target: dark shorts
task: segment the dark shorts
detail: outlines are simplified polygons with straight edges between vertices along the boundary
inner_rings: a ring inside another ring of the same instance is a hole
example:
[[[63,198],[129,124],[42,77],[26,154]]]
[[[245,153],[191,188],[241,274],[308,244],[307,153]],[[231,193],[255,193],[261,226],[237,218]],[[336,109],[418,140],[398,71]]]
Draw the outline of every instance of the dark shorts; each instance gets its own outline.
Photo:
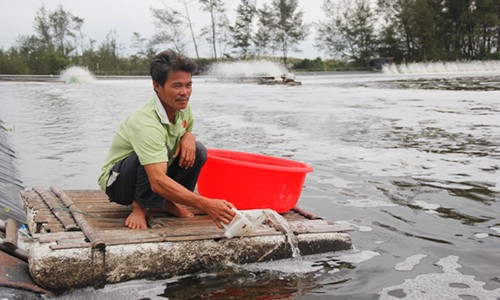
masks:
[[[153,193],[145,168],[141,165],[136,154],[132,153],[131,155],[115,164],[111,171],[119,173],[116,179],[111,185],[106,188],[106,193],[111,201],[124,205],[129,205],[134,201],[146,208],[152,208],[163,209],[165,204],[164,198],[157,194]],[[193,167],[186,169],[179,167],[179,157],[177,157],[167,169],[167,176],[168,176],[189,190],[194,191],[200,172],[207,158],[207,151],[203,143],[196,141],[196,158]]]

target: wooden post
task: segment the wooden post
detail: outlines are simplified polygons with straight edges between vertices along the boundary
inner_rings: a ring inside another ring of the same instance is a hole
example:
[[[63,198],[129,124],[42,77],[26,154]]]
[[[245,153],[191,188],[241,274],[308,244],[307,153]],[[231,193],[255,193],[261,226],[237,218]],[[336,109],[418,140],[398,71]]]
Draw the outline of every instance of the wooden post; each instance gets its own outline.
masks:
[[[72,200],[65,192],[60,189],[55,187],[51,187],[51,189],[61,200],[69,210],[73,217],[76,221],[82,231],[89,240],[93,248],[97,248],[104,251],[106,245],[104,240],[100,236],[98,233],[82,215],[76,212],[72,211],[72,206],[76,207]]]
[[[14,251],[17,247],[17,238],[18,240],[17,231],[17,227],[16,222],[12,219],[8,218],[5,223],[5,237],[3,240],[2,244],[6,249],[10,251]]]

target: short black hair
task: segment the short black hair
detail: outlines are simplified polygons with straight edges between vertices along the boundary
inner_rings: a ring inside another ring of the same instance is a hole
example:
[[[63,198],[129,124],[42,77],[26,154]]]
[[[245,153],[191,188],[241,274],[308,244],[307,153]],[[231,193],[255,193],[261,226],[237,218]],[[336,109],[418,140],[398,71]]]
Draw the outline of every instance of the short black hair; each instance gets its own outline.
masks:
[[[152,80],[163,86],[166,81],[167,81],[169,72],[174,72],[181,71],[188,72],[192,74],[196,71],[197,67],[196,63],[193,60],[182,54],[170,49],[168,49],[157,54],[153,59],[150,66],[150,73]]]

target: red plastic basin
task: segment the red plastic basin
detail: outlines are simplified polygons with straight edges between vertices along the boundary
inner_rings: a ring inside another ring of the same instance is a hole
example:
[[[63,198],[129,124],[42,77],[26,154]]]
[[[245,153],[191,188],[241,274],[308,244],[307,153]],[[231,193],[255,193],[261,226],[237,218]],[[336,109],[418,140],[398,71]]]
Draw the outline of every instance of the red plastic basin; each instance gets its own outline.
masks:
[[[216,149],[208,149],[208,158],[201,171],[198,183],[198,192],[205,197],[223,199],[230,201],[239,209],[272,209],[278,212],[285,212],[293,208],[298,201],[306,175],[314,169],[308,165],[297,161],[258,154]]]

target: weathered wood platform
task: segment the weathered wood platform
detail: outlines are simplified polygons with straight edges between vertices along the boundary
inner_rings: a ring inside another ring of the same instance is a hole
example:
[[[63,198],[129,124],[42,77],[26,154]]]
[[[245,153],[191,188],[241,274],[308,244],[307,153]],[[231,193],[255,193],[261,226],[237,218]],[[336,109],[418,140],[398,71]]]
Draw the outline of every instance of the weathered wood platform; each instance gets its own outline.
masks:
[[[241,264],[274,260],[292,257],[292,250],[286,235],[278,223],[267,222],[250,236],[230,239],[225,238],[223,230],[217,228],[209,217],[200,211],[192,210],[196,217],[191,218],[179,218],[159,213],[151,214],[149,222],[151,227],[147,230],[131,230],[124,226],[124,221],[130,212],[128,207],[110,202],[105,194],[98,190],[63,190],[53,187],[49,189],[35,188],[21,192],[27,214],[27,224],[34,241],[29,245],[29,270],[36,283],[50,290],[62,290],[87,286],[101,286],[105,284],[166,274],[172,276],[190,273],[206,269],[213,269],[231,263]],[[314,254],[348,249],[352,247],[350,236],[346,231],[353,230],[349,226],[337,225],[296,208],[282,215],[288,222],[298,242],[298,246],[302,255]]]

